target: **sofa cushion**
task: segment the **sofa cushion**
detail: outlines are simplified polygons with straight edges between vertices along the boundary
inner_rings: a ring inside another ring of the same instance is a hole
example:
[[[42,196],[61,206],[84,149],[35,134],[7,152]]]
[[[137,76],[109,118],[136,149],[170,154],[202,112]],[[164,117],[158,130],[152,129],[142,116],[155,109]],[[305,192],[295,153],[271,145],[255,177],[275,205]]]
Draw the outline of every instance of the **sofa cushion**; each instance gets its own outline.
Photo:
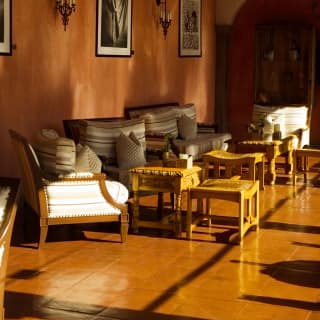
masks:
[[[122,133],[119,136],[116,140],[116,144],[117,164],[120,169],[127,169],[132,168],[138,166],[143,166],[146,162],[144,149],[139,140],[138,140],[132,131],[128,136]]]
[[[195,120],[191,118],[190,118],[184,114],[178,120],[178,129],[180,138],[181,138],[184,140],[189,140],[193,139],[197,137],[197,124]]]
[[[102,164],[101,160],[99,158],[93,150],[88,146],[87,145],[83,146],[81,144],[77,144],[76,151],[76,157],[75,170],[78,172],[86,172],[99,173],[101,172]]]
[[[70,139],[64,137],[60,137],[51,130],[46,129],[40,131],[36,136],[32,144],[35,151],[41,167],[45,172],[49,173],[56,174],[56,175],[69,173],[75,171],[76,151],[76,147],[74,141]]]
[[[132,120],[124,120],[108,121],[82,120],[80,123],[80,144],[87,145],[100,157],[104,159],[105,164],[112,165],[116,164],[117,161],[116,156],[116,140],[122,132],[128,136],[133,131],[145,151],[145,127],[143,119],[136,119]]]
[[[226,150],[228,146],[228,140],[231,140],[232,136],[228,133],[211,133],[205,134],[206,133],[199,135],[195,138],[188,141],[180,139],[173,139],[173,146],[176,153],[181,153],[191,155],[193,158],[193,160],[197,160],[201,158],[202,154],[214,150]]]
[[[161,136],[163,137],[168,134],[171,134],[172,137],[178,137],[177,118],[177,113],[174,109],[170,109],[162,112],[158,112],[146,113],[140,117],[145,120],[145,125],[146,135],[151,136]]]

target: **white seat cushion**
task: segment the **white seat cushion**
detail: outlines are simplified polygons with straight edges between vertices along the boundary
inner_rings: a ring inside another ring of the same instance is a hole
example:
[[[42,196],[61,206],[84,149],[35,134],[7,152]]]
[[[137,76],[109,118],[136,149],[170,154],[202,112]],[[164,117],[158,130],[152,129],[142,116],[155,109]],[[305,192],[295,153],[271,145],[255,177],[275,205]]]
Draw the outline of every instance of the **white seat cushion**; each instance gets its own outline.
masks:
[[[67,181],[58,181],[49,183],[48,183],[45,188],[47,199],[49,216],[58,218],[61,217],[87,216],[102,215],[109,215],[120,214],[121,211],[108,203],[101,193],[98,181],[81,181],[81,185],[79,182]],[[115,181],[106,181],[106,186],[110,194],[114,200],[120,203],[125,203],[128,199],[129,194],[127,188],[120,183]]]

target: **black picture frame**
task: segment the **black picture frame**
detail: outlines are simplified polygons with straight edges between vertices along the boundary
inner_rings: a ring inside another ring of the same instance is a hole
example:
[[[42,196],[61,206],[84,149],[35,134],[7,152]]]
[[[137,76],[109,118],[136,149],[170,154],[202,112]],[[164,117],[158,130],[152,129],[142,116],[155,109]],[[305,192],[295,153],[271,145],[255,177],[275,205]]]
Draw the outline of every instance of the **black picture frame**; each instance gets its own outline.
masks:
[[[0,55],[12,55],[12,4],[11,0],[0,0]]]
[[[96,9],[96,56],[117,56],[130,57],[132,52],[131,48],[132,44],[132,0],[97,0]]]
[[[179,57],[201,57],[202,53],[202,40],[201,42],[202,34],[202,0],[180,0],[179,7]]]

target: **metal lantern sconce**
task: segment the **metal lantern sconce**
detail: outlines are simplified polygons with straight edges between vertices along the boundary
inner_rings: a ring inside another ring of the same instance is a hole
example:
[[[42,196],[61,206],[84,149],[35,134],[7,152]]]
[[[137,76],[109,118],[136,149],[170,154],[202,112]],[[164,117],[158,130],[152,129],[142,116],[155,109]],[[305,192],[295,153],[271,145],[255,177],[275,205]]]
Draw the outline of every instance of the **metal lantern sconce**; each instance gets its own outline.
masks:
[[[66,26],[68,25],[69,21],[69,17],[75,10],[75,5],[76,7],[75,0],[56,0],[56,8],[61,15],[62,18],[62,22],[64,26],[64,30],[66,31]]]
[[[159,7],[160,5],[160,16],[159,21],[163,29],[164,38],[166,38],[166,37],[168,30],[169,27],[171,23],[171,14],[167,7],[167,0],[156,0],[156,3]]]

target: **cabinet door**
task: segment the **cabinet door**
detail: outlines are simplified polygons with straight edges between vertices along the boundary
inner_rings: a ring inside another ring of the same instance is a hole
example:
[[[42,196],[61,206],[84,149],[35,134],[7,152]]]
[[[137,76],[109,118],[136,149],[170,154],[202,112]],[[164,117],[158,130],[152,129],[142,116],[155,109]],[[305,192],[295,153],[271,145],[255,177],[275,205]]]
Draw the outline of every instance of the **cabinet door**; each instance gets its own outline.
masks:
[[[313,26],[303,25],[287,25],[268,25],[258,26],[256,32],[256,58],[255,81],[255,103],[267,105],[287,105],[302,104],[311,107],[313,102],[314,74],[315,44],[315,34]]]

